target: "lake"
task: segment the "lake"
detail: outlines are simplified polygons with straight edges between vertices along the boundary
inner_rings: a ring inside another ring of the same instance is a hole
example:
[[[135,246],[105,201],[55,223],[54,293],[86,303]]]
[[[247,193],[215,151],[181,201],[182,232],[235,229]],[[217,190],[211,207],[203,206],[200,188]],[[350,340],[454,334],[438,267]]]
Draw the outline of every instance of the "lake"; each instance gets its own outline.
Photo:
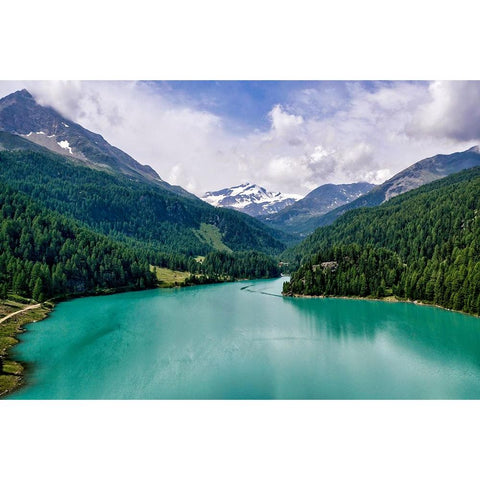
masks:
[[[13,355],[27,364],[26,386],[8,397],[12,399],[474,399],[480,398],[480,319],[436,308],[411,304],[363,300],[283,298],[280,294],[284,278],[174,289],[153,290],[79,299],[59,304],[50,317],[39,323],[28,325]]]

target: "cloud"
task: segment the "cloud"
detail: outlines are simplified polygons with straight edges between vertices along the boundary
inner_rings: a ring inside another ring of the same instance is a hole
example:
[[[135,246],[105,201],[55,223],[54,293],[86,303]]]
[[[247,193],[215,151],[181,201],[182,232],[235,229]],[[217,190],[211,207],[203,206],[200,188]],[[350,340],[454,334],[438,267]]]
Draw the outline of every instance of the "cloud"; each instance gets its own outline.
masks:
[[[285,102],[272,104],[268,111],[262,113],[270,122],[262,131],[253,127],[249,130],[229,128],[232,120],[211,112],[205,99],[199,102],[184,95],[175,98],[175,93],[150,82],[115,82],[0,82],[0,92],[6,94],[18,88],[27,87],[42,104],[53,106],[68,118],[101,135],[109,142],[127,152],[142,164],[149,164],[168,182],[181,185],[197,195],[247,181],[258,183],[273,191],[305,194],[323,183],[381,182],[420,159],[439,153],[447,153],[468,148],[471,140],[480,136],[480,82],[379,82],[368,85],[356,82],[319,83],[286,96]]]
[[[430,83],[429,90],[429,100],[419,108],[416,116],[409,127],[410,135],[427,134],[437,137],[446,137],[460,141],[477,141],[480,137],[480,82],[468,81],[439,81]]]
[[[285,134],[299,126],[303,124],[304,120],[301,116],[290,114],[284,111],[281,105],[277,104],[272,109],[269,113],[269,117],[271,121],[272,130],[276,132],[281,135]]]
[[[288,102],[290,107],[295,113],[311,118],[317,118],[331,116],[341,109],[345,108],[349,100],[349,91],[350,87],[348,82],[320,82],[316,88],[309,87],[293,92]]]
[[[160,94],[150,85],[139,82],[37,82],[28,86],[30,90],[40,103],[52,106],[64,115],[88,129],[100,133],[109,142],[127,152],[141,163],[151,165],[165,180],[192,189],[196,193],[201,193],[206,175],[215,175],[219,168],[222,158],[221,150],[227,148],[227,144],[223,143],[222,120],[217,116],[206,111],[196,110],[186,105],[176,105]]]

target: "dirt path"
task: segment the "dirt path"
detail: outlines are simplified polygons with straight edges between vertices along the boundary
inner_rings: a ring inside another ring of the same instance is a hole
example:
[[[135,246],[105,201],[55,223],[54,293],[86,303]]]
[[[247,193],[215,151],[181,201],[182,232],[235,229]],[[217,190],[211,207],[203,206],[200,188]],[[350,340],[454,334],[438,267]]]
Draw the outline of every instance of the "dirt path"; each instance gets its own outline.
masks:
[[[41,306],[40,302],[39,304],[31,305],[21,310],[19,310],[15,312],[13,312],[0,319],[0,324],[7,320],[8,319],[18,314],[29,310],[34,309],[41,307]]]

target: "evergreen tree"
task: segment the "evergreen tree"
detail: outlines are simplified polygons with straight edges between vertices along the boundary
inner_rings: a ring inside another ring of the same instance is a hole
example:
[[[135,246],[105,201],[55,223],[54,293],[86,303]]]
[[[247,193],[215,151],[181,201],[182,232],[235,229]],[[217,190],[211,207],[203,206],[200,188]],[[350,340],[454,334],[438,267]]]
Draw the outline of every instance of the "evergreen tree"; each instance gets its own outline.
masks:
[[[40,302],[44,300],[44,295],[43,290],[44,288],[42,282],[40,278],[37,278],[36,282],[33,289],[32,295],[33,299],[34,299]]]

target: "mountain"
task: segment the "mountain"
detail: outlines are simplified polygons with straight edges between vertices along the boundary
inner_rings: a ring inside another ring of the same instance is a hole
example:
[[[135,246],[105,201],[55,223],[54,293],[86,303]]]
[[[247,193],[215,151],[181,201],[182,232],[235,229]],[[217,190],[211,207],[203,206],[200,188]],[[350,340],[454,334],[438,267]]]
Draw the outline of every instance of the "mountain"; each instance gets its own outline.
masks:
[[[111,145],[100,136],[65,118],[53,109],[39,105],[28,91],[21,90],[0,99],[0,183],[27,195],[44,207],[78,221],[94,231],[116,239],[127,240],[142,248],[154,248],[163,252],[190,256],[204,255],[213,250],[234,251],[256,250],[266,253],[278,253],[286,247],[279,239],[283,235],[243,213],[212,207],[180,187],[173,186],[163,181],[151,167],[142,165],[124,152]]]
[[[364,182],[338,185],[330,184],[325,184],[315,189],[303,198],[272,215],[259,218],[266,223],[266,224],[292,234],[299,234],[303,236],[312,232],[315,228],[319,226],[319,219],[328,212],[342,205],[349,203],[368,192],[376,185]]]
[[[418,300],[469,313],[480,314],[480,247],[478,241],[480,237],[480,167],[474,167],[451,175],[395,197],[376,207],[355,209],[346,213],[331,225],[318,229],[301,243],[285,252],[282,256],[292,266],[298,268],[284,288],[286,294],[367,296],[380,297],[391,295],[410,300]]]
[[[44,207],[29,196],[16,191],[0,183],[0,301],[7,298],[8,292],[39,301],[59,297],[113,292],[112,290],[127,290],[149,288],[157,285],[156,270],[150,266],[163,267],[190,272],[198,276],[186,276],[188,284],[216,282],[220,279],[270,278],[280,274],[276,261],[262,252],[210,252],[200,261],[180,255],[163,254],[151,247],[141,248],[126,239],[113,239],[98,233],[76,221]]]
[[[99,170],[110,172],[121,173],[138,180],[155,182],[167,189],[186,196],[194,196],[180,187],[173,186],[162,180],[158,174],[149,165],[142,165],[123,151],[109,144],[103,137],[84,128],[80,125],[64,117],[52,108],[38,104],[34,98],[27,90],[23,89],[0,99],[0,130],[21,136],[31,142],[44,147],[51,151],[67,157],[82,165]]]
[[[388,200],[398,195],[419,187],[428,183],[445,177],[451,174],[480,165],[480,151],[478,146],[475,146],[466,151],[445,155],[441,154],[421,160],[400,172],[382,184],[374,188],[369,192],[350,203],[344,205],[324,215],[318,222],[317,226],[322,226],[331,224],[337,218],[345,213],[346,211],[362,207],[367,207],[379,205]]]
[[[269,192],[264,188],[255,184],[246,183],[240,185],[211,192],[206,192],[202,199],[206,202],[216,207],[224,207],[240,211],[254,217],[276,213],[292,204],[302,196]]]
[[[120,174],[113,174],[79,165],[67,157],[47,151],[14,150],[0,150],[0,183],[28,195],[45,207],[79,221],[93,230],[111,237],[139,242],[140,247],[153,247],[165,252],[180,253],[191,256],[203,255],[213,250],[256,250],[268,253],[277,253],[284,249],[284,244],[277,239],[278,233],[250,216],[235,211],[215,208],[195,197],[189,198],[167,190],[154,182],[132,182],[131,177]],[[10,134],[3,133],[3,138]]]

